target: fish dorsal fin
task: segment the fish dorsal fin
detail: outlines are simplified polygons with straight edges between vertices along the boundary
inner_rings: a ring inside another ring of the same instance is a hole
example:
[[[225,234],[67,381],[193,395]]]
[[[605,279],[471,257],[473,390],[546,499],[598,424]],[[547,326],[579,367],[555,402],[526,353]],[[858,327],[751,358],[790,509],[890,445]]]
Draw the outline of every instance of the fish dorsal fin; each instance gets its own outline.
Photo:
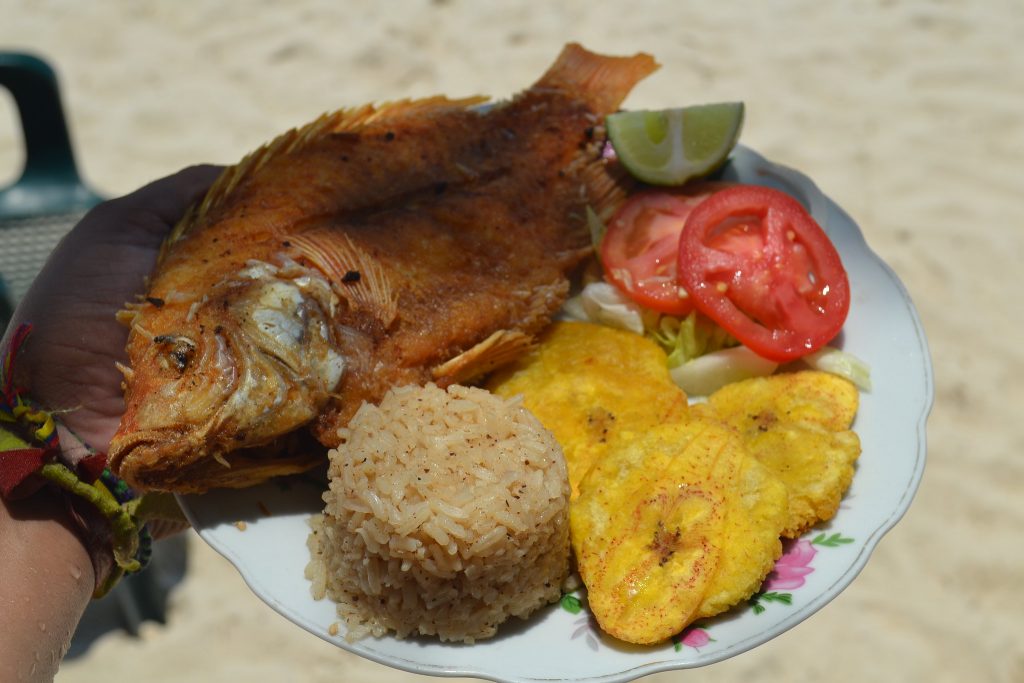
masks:
[[[193,206],[175,226],[165,242],[159,258],[161,262],[167,246],[179,240],[197,226],[209,212],[224,202],[243,181],[254,176],[271,160],[299,151],[308,145],[327,135],[344,132],[357,133],[370,126],[381,125],[404,118],[422,116],[442,110],[465,109],[481,105],[489,100],[483,95],[452,100],[442,95],[414,100],[402,100],[376,105],[369,104],[328,113],[305,125],[282,134],[245,157],[237,164],[226,168],[212,185],[200,203]]]
[[[289,237],[291,247],[298,250],[302,257],[319,270],[330,280],[336,293],[354,309],[369,313],[387,329],[397,317],[398,307],[397,292],[380,262],[353,242],[347,234],[330,228],[314,228]]]
[[[534,342],[532,337],[520,331],[514,330],[498,330],[476,345],[433,369],[432,374],[435,380],[447,383],[464,383],[482,376],[498,367],[514,360],[531,347]]]

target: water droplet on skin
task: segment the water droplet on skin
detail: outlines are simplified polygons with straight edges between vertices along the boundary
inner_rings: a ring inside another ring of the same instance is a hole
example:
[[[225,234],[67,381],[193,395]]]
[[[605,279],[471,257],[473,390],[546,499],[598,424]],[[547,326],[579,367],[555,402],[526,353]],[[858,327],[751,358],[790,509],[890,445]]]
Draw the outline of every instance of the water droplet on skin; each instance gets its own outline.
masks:
[[[80,579],[83,573],[81,569],[77,566],[73,565],[70,568],[70,574],[76,581]]]
[[[47,628],[45,623],[43,622],[39,622],[38,625],[40,631],[42,632],[46,632]],[[37,655],[38,657],[38,652]]]

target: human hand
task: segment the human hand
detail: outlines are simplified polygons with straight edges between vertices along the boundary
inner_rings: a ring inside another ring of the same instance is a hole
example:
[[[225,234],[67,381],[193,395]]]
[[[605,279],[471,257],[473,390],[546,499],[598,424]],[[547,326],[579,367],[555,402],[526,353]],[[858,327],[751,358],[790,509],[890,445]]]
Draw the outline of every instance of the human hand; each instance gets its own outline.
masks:
[[[15,382],[43,407],[59,413],[62,421],[89,445],[104,452],[117,428],[123,409],[121,375],[114,362],[126,362],[124,349],[128,331],[114,319],[117,311],[144,291],[145,279],[152,269],[161,244],[171,228],[218,176],[221,167],[207,165],[191,167],[152,183],[131,194],[101,204],[87,214],[58,246],[13,315],[0,348],[7,348],[8,339],[20,323],[32,323],[33,329],[15,363]]]
[[[102,204],[86,215],[57,247],[13,315],[0,348],[5,350],[20,323],[32,323],[33,329],[14,362],[15,385],[26,389],[29,396],[48,410],[59,412],[62,421],[93,447],[105,451],[118,426],[123,407],[120,374],[114,362],[126,360],[124,349],[128,331],[115,320],[116,311],[144,291],[144,280],[153,267],[160,245],[173,225],[219,174],[218,166],[195,166],[157,181],[129,195]],[[17,500],[0,499],[0,606],[0,680],[51,680],[94,588],[102,583],[112,570],[113,555],[83,538],[84,530],[69,523],[65,506],[56,496],[40,494]]]

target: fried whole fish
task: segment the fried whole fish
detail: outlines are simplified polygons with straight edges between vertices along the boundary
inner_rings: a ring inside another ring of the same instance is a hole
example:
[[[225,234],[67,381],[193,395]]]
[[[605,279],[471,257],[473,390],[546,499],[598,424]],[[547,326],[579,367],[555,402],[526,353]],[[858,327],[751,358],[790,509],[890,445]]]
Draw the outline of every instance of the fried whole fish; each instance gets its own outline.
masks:
[[[108,451],[112,469],[131,484],[142,489],[187,492],[252,485],[275,475],[301,471],[321,461],[324,451],[296,444],[306,432],[328,447],[338,445],[337,433],[364,400],[374,402],[394,385],[432,381],[442,386],[470,379],[518,356],[548,323],[568,293],[568,275],[589,253],[585,206],[608,216],[623,193],[600,156],[602,118],[616,109],[636,83],[658,68],[651,56],[605,57],[571,44],[534,86],[504,103],[482,108],[483,98],[452,100],[440,97],[339,111],[285,134],[225,171],[206,196],[175,228],[164,245],[145,297],[118,316],[130,328],[125,373],[125,415]]]

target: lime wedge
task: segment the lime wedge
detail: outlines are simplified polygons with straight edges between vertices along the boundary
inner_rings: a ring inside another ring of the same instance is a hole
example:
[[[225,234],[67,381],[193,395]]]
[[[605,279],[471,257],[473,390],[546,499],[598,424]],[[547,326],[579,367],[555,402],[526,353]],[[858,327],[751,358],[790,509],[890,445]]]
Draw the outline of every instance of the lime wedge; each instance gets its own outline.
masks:
[[[722,165],[737,142],[744,118],[744,105],[741,101],[708,104],[658,111],[636,111],[616,113],[606,116],[606,125],[609,137],[618,158],[632,175],[645,182],[660,185],[680,185],[691,179],[708,175]]]

